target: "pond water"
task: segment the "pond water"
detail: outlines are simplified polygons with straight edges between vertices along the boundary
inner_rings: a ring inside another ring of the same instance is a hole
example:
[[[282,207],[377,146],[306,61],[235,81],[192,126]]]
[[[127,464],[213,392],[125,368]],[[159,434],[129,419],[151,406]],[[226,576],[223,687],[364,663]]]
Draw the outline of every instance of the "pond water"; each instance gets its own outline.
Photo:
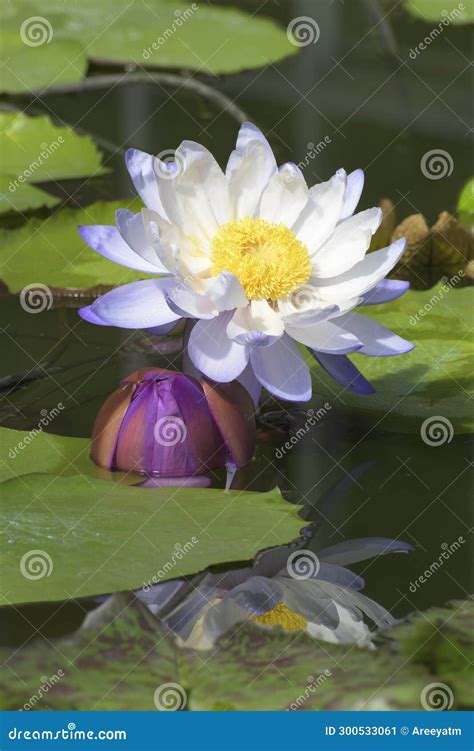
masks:
[[[325,179],[342,165],[349,171],[362,165],[367,173],[362,209],[388,196],[395,202],[399,219],[419,211],[434,223],[440,210],[455,210],[458,194],[472,172],[466,150],[472,104],[466,95],[469,40],[466,28],[452,28],[413,62],[408,53],[425,35],[425,25],[407,20],[400,4],[387,14],[383,3],[380,17],[371,2],[318,3],[320,41],[303,49],[299,55],[263,70],[204,80],[232,98],[267,133],[279,161],[307,162],[303,170],[309,184]],[[306,547],[316,552],[321,546],[361,537],[395,538],[410,543],[415,550],[408,555],[383,556],[351,567],[366,579],[365,593],[397,616],[466,597],[470,587],[469,544],[471,519],[469,459],[473,448],[467,435],[455,435],[449,443],[435,448],[424,443],[418,431],[395,432],[376,416],[345,411],[343,397],[283,455],[277,451],[305,422],[305,411],[267,399],[263,404],[258,454],[251,466],[238,474],[233,487],[263,490],[278,484],[287,500],[304,505],[302,526],[315,522]],[[4,389],[0,417],[3,425],[27,431],[36,425],[43,411],[61,402],[66,406],[54,421],[54,433],[89,437],[97,410],[122,377],[145,365],[181,366],[179,342],[170,338],[151,349],[149,337],[79,322],[74,307],[56,307],[37,316],[25,313],[16,296],[0,296],[1,318],[9,323],[2,337],[0,375]],[[175,148],[183,138],[202,142],[223,163],[234,142],[238,123],[214,103],[195,93],[166,86],[137,83],[78,93],[50,95],[32,105],[32,111],[45,111],[96,136],[112,173],[96,179],[58,184],[52,189],[60,195],[69,194],[71,205],[84,205],[92,200],[132,197],[133,190],[123,163],[123,152],[129,145],[152,152]],[[49,638],[74,630],[95,601],[86,600],[57,609],[57,603],[24,606],[5,612],[4,644],[20,644],[40,626]],[[421,156],[434,147],[450,153],[455,166],[451,176],[439,181],[427,180],[420,168]],[[263,12],[286,23],[297,15],[312,15],[315,2],[266,2]],[[461,536],[464,541],[455,555],[422,586],[412,585],[435,558]],[[15,389],[15,382],[37,362],[32,378]],[[241,7],[255,12],[257,3],[239,2]],[[309,144],[323,144],[315,157]],[[314,410],[326,401],[316,395]]]

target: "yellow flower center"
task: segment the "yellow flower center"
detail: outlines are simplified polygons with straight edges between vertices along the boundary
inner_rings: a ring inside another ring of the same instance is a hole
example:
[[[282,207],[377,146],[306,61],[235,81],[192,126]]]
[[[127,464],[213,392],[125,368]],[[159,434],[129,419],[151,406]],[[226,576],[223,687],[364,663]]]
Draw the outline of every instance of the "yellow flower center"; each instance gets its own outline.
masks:
[[[279,602],[274,608],[263,615],[259,616],[250,616],[250,619],[258,623],[268,626],[281,625],[286,631],[291,632],[306,629],[308,622],[304,617],[289,609],[283,602]]]
[[[310,258],[306,246],[300,242],[294,233],[284,225],[271,223],[266,220],[247,217],[243,220],[230,222],[222,226],[212,242],[211,256],[213,276],[225,270],[234,273],[241,283],[248,299],[275,301],[303,285],[309,280],[311,272]]]

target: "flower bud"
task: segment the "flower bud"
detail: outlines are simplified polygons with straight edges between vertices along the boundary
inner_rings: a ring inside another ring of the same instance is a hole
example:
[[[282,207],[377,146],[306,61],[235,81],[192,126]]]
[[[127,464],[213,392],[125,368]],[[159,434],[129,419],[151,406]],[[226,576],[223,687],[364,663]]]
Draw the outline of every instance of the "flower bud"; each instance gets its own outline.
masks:
[[[205,379],[199,381],[194,377],[177,372],[156,368],[144,368],[129,375],[104,403],[96,419],[92,436],[91,458],[97,464],[103,467],[125,471],[134,471],[167,477],[191,477],[232,464],[238,468],[250,462],[255,448],[256,432],[253,401],[240,382],[218,384]]]

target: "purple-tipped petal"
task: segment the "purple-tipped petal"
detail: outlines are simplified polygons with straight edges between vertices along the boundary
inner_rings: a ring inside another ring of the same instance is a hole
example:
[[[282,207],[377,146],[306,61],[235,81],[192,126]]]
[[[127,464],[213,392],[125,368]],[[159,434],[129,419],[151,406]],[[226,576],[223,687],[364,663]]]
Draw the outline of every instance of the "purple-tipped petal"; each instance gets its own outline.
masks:
[[[295,343],[285,334],[279,340],[269,347],[255,347],[251,349],[250,359],[255,375],[262,385],[271,393],[280,398],[291,401],[308,401],[311,396],[311,378],[308,367],[301,353]]]
[[[385,357],[394,356],[406,353],[410,351],[414,348],[414,344],[402,338],[372,319],[366,316],[352,312],[333,320],[345,330],[348,331],[358,338],[363,343],[363,347],[359,351],[360,354],[373,357]]]
[[[87,226],[79,226],[78,231],[84,241],[97,252],[103,256],[123,266],[148,273],[160,273],[159,262],[154,264],[137,254],[125,241],[116,227],[105,225],[89,225]]]
[[[108,326],[109,324],[101,319],[97,314],[93,312],[91,304],[90,306],[86,306],[78,309],[78,313],[81,318],[86,321],[95,325]]]
[[[363,395],[373,394],[375,391],[374,387],[367,381],[356,367],[346,355],[333,355],[320,352],[312,351],[314,357],[325,371],[339,384],[352,393]]]
[[[208,320],[199,320],[192,329],[189,339],[188,350],[191,360],[197,369],[212,380],[220,382],[228,382],[234,380],[242,373],[248,362],[248,352],[247,348],[229,339],[226,332],[226,327],[230,317],[228,313],[221,313],[218,317]]]
[[[402,296],[409,288],[409,282],[389,279],[384,279],[372,288],[371,290],[364,294],[360,305],[364,306],[369,305],[375,305],[389,302]]]
[[[166,278],[146,280],[131,283],[114,289],[102,296],[90,306],[90,312],[107,325],[123,328],[149,328],[170,323],[179,319],[180,315],[171,310],[166,301],[166,297],[174,282]],[[81,309],[83,317],[88,316],[90,321],[90,313]]]

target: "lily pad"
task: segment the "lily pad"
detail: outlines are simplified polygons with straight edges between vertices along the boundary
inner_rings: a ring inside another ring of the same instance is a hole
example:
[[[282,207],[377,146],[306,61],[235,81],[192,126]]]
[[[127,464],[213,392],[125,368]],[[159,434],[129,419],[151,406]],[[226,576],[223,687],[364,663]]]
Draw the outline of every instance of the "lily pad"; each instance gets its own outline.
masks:
[[[18,183],[16,178],[0,174],[0,213],[11,211],[16,211],[23,212],[30,209],[40,208],[41,206],[52,207],[60,203],[60,199],[33,185],[26,183]]]
[[[25,182],[34,183],[102,174],[106,171],[101,165],[101,154],[90,137],[77,135],[71,128],[55,125],[47,115],[30,117],[22,113],[0,112],[0,151],[2,155],[1,171],[5,174],[12,176],[20,183]]]
[[[454,602],[450,608],[436,608],[414,615],[378,639],[378,649],[374,652],[349,646],[337,646],[312,640],[302,632],[289,634],[276,630],[268,631],[249,624],[242,625],[222,640],[214,651],[200,654],[181,648],[141,604],[128,595],[117,595],[88,616],[82,628],[71,637],[51,642],[39,636],[33,643],[19,650],[1,649],[1,656],[10,670],[4,670],[1,682],[2,708],[15,709],[90,710],[158,710],[155,691],[167,683],[172,683],[180,708],[190,710],[279,710],[290,709],[319,710],[390,709],[421,710],[420,695],[425,686],[435,681],[445,682],[453,693],[453,709],[467,709],[470,690],[468,666],[472,602]],[[45,687],[39,692],[39,676],[44,676]]]
[[[125,207],[138,211],[143,206],[139,200],[132,201],[98,202],[83,209],[62,209],[46,220],[34,218],[18,229],[0,231],[0,244],[2,248],[0,259],[0,279],[4,281],[12,293],[18,292],[30,283],[39,283],[61,289],[87,289],[97,284],[108,285],[118,285],[146,277],[144,273],[127,269],[101,256],[90,248],[78,234],[77,227],[83,224],[113,224],[115,210]]]
[[[297,536],[302,524],[297,507],[284,501],[278,488],[266,493],[193,488],[147,488],[126,486],[117,481],[96,479],[85,475],[61,476],[42,474],[30,474],[0,483],[0,514],[2,518],[3,551],[1,593],[7,603],[53,601],[139,588],[156,576],[160,581],[197,572],[213,564],[251,559],[259,549],[287,542]]]
[[[70,84],[81,80],[86,73],[88,65],[86,51],[81,41],[76,39],[60,37],[54,34],[53,28],[47,19],[32,11],[28,16],[19,13],[0,33],[0,45],[3,65],[0,66],[0,91],[7,93],[29,91],[48,86]],[[22,22],[24,24],[22,37]]]
[[[299,50],[289,42],[285,32],[274,20],[228,7],[210,7],[205,2],[184,5],[172,0],[150,0],[144,3],[139,0],[103,0],[100,4],[93,0],[82,0],[80,4],[64,4],[63,0],[43,0],[35,45],[32,49],[19,34],[22,25],[38,16],[38,6],[29,0],[19,0],[4,9],[3,20],[8,47],[5,55],[13,61],[24,56],[18,73],[7,69],[3,82],[4,90],[31,90],[32,86],[43,87],[81,79],[84,70],[85,55],[92,60],[126,64],[134,62],[147,67],[189,69],[215,75],[260,67],[279,60]],[[33,79],[20,73],[29,64],[37,68]],[[44,39],[43,43],[37,44],[38,39]]]
[[[461,222],[471,230],[474,230],[474,177],[465,185],[458,199],[458,212]]]
[[[404,355],[388,358],[372,358],[359,355],[350,356],[355,365],[376,388],[376,393],[366,397],[353,395],[343,391],[310,357],[315,394],[324,394],[339,405],[339,394],[346,408],[375,413],[380,427],[408,432],[420,430],[420,421],[433,415],[440,415],[451,421],[456,432],[467,432],[472,428],[474,415],[469,406],[469,397],[472,392],[472,360],[474,343],[472,337],[474,292],[471,288],[455,289],[448,284],[441,284],[427,291],[410,291],[400,299],[389,304],[365,307],[361,311],[415,344],[415,349]]]
[[[444,19],[447,24],[460,25],[474,22],[474,11],[472,3],[460,3],[453,7],[447,6],[445,0],[405,0],[405,7],[413,16],[427,22],[440,22]]]

